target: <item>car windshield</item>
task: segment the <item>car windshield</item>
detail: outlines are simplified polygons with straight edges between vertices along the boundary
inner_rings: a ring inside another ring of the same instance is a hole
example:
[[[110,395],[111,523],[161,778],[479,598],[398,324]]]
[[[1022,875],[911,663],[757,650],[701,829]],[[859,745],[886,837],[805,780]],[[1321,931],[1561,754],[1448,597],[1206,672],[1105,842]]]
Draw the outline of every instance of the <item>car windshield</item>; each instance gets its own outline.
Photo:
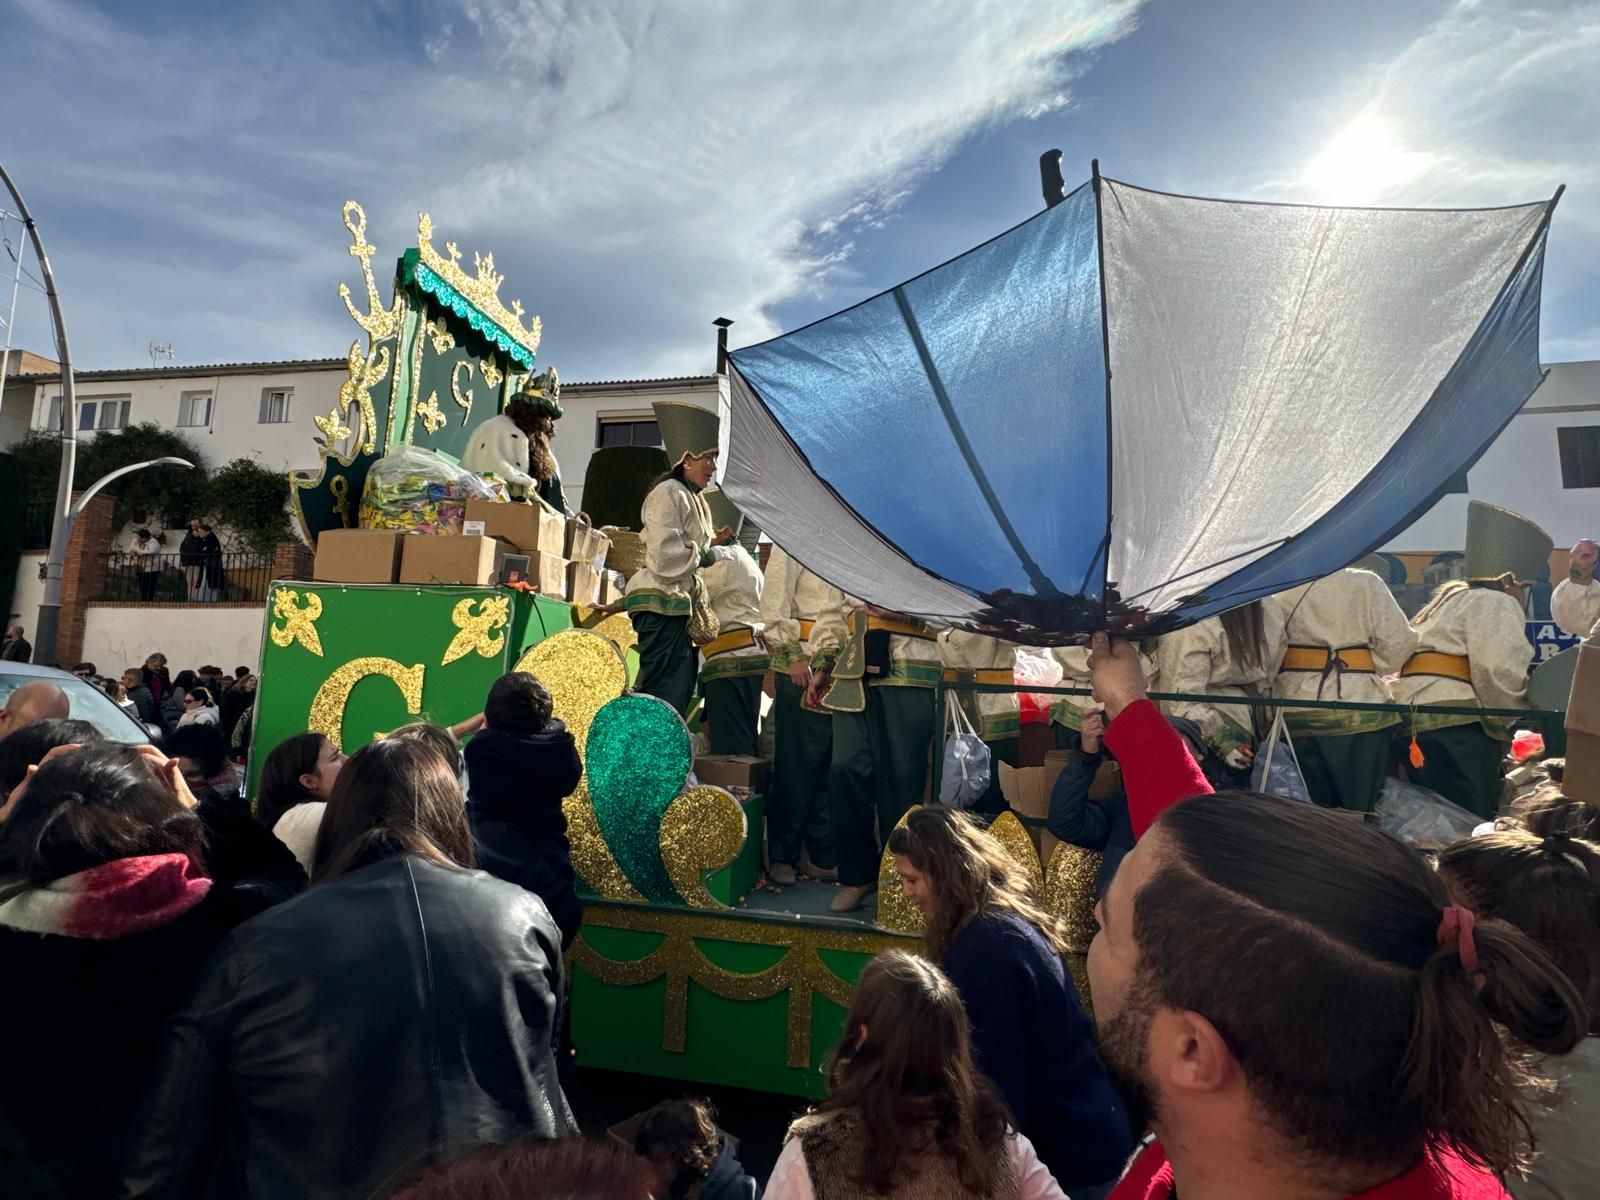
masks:
[[[88,682],[71,676],[0,674],[0,705],[4,704],[15,690],[25,684],[42,680],[54,683],[68,695],[71,718],[88,721],[107,739],[128,744],[141,744],[151,741],[145,728],[127,714],[99,688]]]

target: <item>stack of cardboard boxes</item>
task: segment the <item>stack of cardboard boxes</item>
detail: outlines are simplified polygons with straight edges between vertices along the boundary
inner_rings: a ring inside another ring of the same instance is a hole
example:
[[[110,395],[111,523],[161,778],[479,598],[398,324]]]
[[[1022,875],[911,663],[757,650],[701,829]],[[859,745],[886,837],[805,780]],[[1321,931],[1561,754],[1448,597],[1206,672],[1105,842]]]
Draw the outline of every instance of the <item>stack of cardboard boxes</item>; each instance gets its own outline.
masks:
[[[314,573],[317,581],[353,583],[394,583],[492,586],[503,581],[502,573],[510,566],[540,594],[589,606],[617,603],[621,597],[620,578],[604,569],[611,541],[587,523],[568,519],[543,504],[471,499],[467,504],[462,535],[409,535],[390,530],[342,529],[323,532],[318,542]],[[528,564],[506,563],[507,556],[525,556]]]

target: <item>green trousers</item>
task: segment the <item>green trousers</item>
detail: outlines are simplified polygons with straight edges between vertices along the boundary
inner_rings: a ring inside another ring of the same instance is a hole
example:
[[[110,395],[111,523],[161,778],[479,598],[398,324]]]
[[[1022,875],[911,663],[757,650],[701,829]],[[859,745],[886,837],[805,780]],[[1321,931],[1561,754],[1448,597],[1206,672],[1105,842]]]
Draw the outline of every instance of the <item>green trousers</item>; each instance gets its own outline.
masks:
[[[933,688],[868,686],[865,710],[859,713],[835,713],[832,719],[833,748],[829,778],[829,800],[841,884],[858,887],[877,881],[883,842],[907,810],[922,801],[927,778],[929,749],[936,726]]]
[[[1318,806],[1370,813],[1375,808],[1387,769],[1390,748],[1398,730],[1392,728],[1341,736],[1295,737],[1294,745],[1310,796]]]
[[[635,691],[655,696],[669,703],[684,717],[688,716],[698,673],[698,652],[688,638],[689,616],[671,616],[636,610],[629,616],[638,636],[639,671],[634,687]]]
[[[1417,740],[1424,757],[1424,767],[1409,769],[1411,781],[1438,794],[1487,820],[1497,816],[1500,798],[1503,760],[1509,748],[1506,742],[1493,738],[1477,722],[1417,734]]]
[[[702,720],[709,720],[709,753],[716,754],[757,756],[759,751],[759,716],[763,677],[757,675],[711,679],[702,683],[703,704]]]
[[[766,806],[768,861],[798,865],[803,847],[813,865],[827,869],[837,864],[831,831],[828,788],[833,739],[833,716],[803,707],[803,691],[783,672],[776,673],[776,691],[772,713],[774,724],[774,756]]]

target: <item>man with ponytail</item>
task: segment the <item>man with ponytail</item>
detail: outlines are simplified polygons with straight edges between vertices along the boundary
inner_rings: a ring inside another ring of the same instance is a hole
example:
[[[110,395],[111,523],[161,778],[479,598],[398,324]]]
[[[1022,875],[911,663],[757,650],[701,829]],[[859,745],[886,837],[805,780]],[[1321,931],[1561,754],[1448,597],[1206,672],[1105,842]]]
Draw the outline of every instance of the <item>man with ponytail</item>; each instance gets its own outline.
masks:
[[[1105,1064],[1154,1134],[1111,1196],[1119,1200],[1503,1200],[1502,1178],[1525,1171],[1532,1158],[1527,1089],[1539,1081],[1528,1053],[1567,1054],[1584,1038],[1590,1018],[1582,995],[1535,940],[1505,924],[1474,920],[1420,854],[1369,826],[1321,809],[1245,792],[1213,794],[1181,741],[1150,701],[1134,647],[1096,635],[1092,664],[1095,690],[1112,720],[1105,739],[1121,763],[1137,843],[1102,898],[1088,966]]]

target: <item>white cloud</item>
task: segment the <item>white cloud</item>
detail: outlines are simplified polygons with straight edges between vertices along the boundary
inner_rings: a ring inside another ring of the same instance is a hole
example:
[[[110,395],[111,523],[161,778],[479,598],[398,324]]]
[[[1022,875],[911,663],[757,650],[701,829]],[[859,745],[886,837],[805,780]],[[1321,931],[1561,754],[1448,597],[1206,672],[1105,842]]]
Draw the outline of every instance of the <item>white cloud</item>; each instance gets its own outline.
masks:
[[[13,158],[41,213],[74,212],[48,229],[65,285],[78,355],[91,362],[124,364],[152,337],[176,342],[183,361],[339,353],[354,333],[333,292],[354,266],[344,253],[337,205],[348,195],[364,201],[381,258],[412,244],[417,209],[432,211],[440,239],[495,252],[512,296],[545,319],[544,356],[572,379],[706,370],[714,316],[734,316],[736,345],[774,333],[770,310],[847,265],[856,232],[878,226],[967,138],[993,124],[1060,110],[1089,52],[1134,28],[1136,0],[1039,0],[713,5],[622,0],[459,0],[444,19],[398,3],[379,11],[300,3],[240,9],[244,30],[115,27],[69,0],[28,0],[25,45],[3,87],[51,95],[72,78],[71,104],[38,107]],[[70,31],[83,21],[101,58],[89,74],[78,65]],[[84,213],[117,213],[124,236]]]

